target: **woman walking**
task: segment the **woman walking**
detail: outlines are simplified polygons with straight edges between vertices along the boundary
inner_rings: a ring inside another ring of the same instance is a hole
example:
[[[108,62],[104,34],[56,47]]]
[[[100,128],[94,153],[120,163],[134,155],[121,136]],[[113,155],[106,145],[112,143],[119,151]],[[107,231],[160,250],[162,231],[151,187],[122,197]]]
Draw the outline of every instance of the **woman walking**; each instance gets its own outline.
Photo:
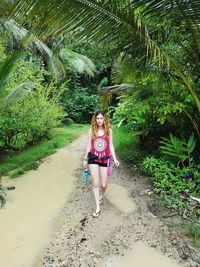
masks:
[[[107,116],[103,111],[97,111],[92,118],[91,124],[91,128],[88,133],[88,143],[83,164],[84,168],[89,168],[92,179],[92,185],[96,206],[96,208],[93,214],[93,217],[98,217],[101,210],[100,205],[103,200],[103,197],[107,187],[108,181],[108,175],[109,169],[111,162],[111,157],[113,157],[114,162],[117,167],[119,166],[119,162],[116,158],[115,151],[113,144],[112,133],[112,129]]]

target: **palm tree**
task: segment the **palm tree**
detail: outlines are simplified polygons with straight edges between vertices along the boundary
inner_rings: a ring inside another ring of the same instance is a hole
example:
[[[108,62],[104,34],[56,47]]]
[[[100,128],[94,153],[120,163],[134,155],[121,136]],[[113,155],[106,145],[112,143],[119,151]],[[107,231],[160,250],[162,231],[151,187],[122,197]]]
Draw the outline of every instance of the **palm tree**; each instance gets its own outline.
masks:
[[[95,67],[92,61],[87,57],[75,52],[68,49],[63,48],[59,50],[59,53],[55,53],[43,42],[37,38],[34,38],[30,43],[30,39],[26,37],[29,35],[29,31],[15,22],[15,21],[10,19],[1,23],[1,27],[0,32],[6,35],[11,33],[15,40],[21,44],[19,51],[14,49],[14,52],[3,61],[1,62],[0,69],[0,96],[2,96],[4,90],[8,79],[10,74],[13,70],[16,62],[21,55],[22,49],[24,50],[28,47],[34,47],[42,54],[43,58],[49,66],[55,81],[57,81],[61,75],[64,76],[65,74],[65,65],[69,66],[74,69],[79,73],[85,73],[91,76],[94,76]],[[36,86],[31,82],[27,82],[21,84],[14,88],[12,88],[8,95],[5,97],[6,103],[10,100],[17,94],[19,95],[30,91],[30,90]]]
[[[147,61],[154,59],[154,63],[167,69],[170,66],[173,71],[193,97],[200,112],[200,100],[197,93],[193,87],[193,83],[185,72],[184,68],[175,62],[164,50],[157,40],[153,38],[149,31],[148,27],[157,16],[157,21],[162,17],[166,16],[175,20],[177,16],[182,24],[192,36],[194,40],[196,50],[193,51],[198,57],[199,53],[199,36],[197,32],[199,25],[200,0],[191,1],[187,0],[183,1],[174,0],[164,1],[145,1],[109,0],[46,0],[42,1],[38,0],[18,0],[14,1],[2,0],[2,10],[7,11],[6,13],[0,13],[0,20],[12,18],[22,26],[26,25],[30,30],[30,38],[38,37],[42,39],[46,39],[55,36],[66,35],[71,35],[78,40],[89,39],[87,40],[104,41],[108,44],[113,41],[118,43],[118,51],[124,51],[124,53],[132,53],[139,58],[143,58]],[[173,9],[173,17],[171,15]]]

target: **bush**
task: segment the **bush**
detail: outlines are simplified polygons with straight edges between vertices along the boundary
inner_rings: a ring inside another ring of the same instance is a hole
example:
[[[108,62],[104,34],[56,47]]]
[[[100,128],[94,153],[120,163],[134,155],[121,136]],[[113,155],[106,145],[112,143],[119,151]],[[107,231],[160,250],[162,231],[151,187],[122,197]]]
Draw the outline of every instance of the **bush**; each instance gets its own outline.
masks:
[[[114,142],[117,153],[122,159],[130,163],[135,163],[139,161],[143,158],[144,155],[143,154],[139,149],[139,142],[137,137],[134,132],[128,129],[127,128],[127,127],[120,127],[115,126],[114,129]]]
[[[25,82],[30,82],[40,84],[44,83],[46,71],[44,69],[44,64],[41,57],[30,52],[27,51],[20,54],[20,58],[14,63],[14,67],[13,71],[10,72],[9,75],[8,79],[6,83],[5,90],[9,94],[10,90]]]
[[[62,121],[62,123],[66,125],[70,125],[74,123],[72,119],[67,117],[64,117]]]
[[[64,95],[62,100],[62,104],[69,117],[74,121],[78,123],[83,123],[90,122],[93,114],[98,108],[99,106],[99,97],[96,95],[89,95],[89,94],[85,88],[77,88],[72,92],[68,92]]]
[[[200,170],[200,165],[194,166],[190,166],[190,169],[180,169],[176,167],[171,163],[167,161],[161,159],[157,159],[153,157],[146,157],[143,161],[141,165],[143,171],[147,174],[151,176],[154,186],[154,192],[158,193],[168,207],[181,211],[186,217],[186,213],[192,213],[194,210],[191,205],[192,201],[191,202],[190,196],[198,196],[199,188],[199,180],[196,175]]]
[[[35,142],[43,137],[48,135],[49,131],[53,128],[59,125],[63,114],[59,106],[55,103],[53,98],[49,100],[43,87],[40,91],[41,88],[33,92],[22,96],[18,99],[10,103],[3,109],[0,120],[0,134],[1,140],[0,147],[4,149],[21,149],[30,144]]]

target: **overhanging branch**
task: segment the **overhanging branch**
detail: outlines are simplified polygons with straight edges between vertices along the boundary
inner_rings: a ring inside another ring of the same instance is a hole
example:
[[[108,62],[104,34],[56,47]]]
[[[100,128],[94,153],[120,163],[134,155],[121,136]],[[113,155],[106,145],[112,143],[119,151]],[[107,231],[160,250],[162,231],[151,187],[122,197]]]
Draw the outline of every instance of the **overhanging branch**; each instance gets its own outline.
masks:
[[[116,85],[105,87],[103,87],[98,90],[98,94],[101,95],[105,95],[111,93],[111,94],[116,93],[118,93],[125,90],[132,89],[136,88],[136,85],[132,84],[119,84],[121,85]]]

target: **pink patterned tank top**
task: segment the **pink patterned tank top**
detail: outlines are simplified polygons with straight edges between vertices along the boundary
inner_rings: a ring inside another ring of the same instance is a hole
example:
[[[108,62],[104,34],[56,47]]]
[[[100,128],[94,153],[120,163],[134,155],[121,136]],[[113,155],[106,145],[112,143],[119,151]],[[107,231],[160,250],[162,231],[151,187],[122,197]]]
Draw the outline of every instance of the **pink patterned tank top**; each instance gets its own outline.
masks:
[[[91,144],[91,149],[90,151],[97,156],[98,156],[99,159],[105,157],[109,156],[110,154],[110,142],[109,137],[108,137],[104,135],[102,136],[98,136],[92,139]]]

